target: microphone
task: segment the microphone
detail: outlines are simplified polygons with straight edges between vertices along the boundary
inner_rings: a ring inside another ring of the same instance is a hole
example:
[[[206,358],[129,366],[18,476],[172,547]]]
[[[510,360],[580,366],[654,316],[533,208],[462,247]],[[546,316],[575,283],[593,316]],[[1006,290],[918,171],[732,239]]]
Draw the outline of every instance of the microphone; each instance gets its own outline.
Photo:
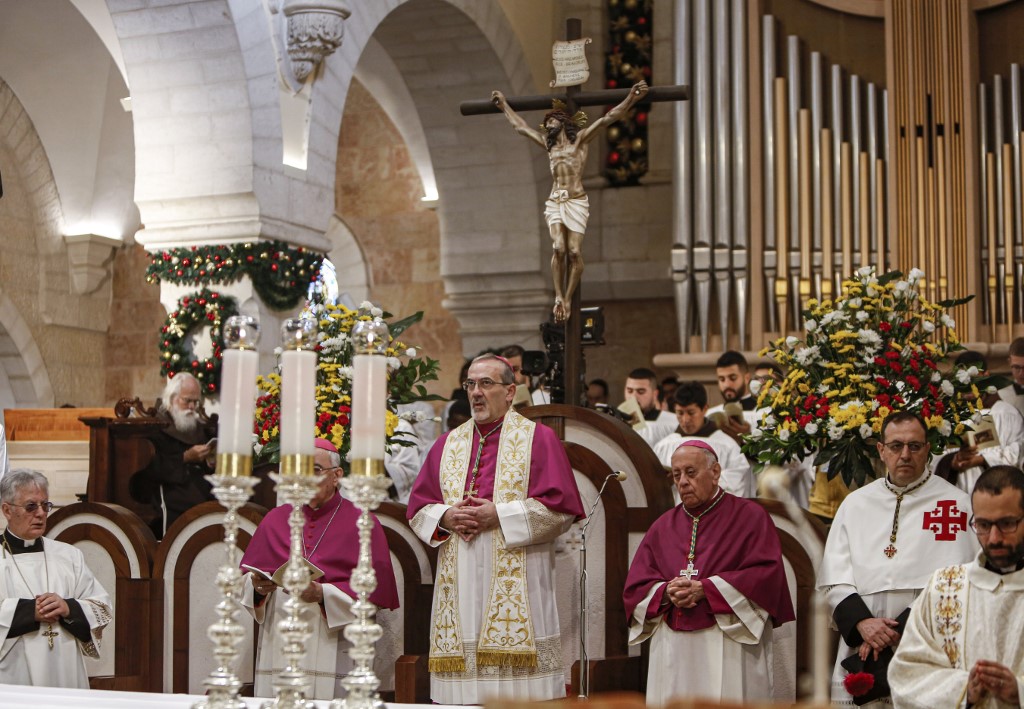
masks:
[[[618,471],[612,474],[617,481],[622,482],[626,480],[628,476],[624,471]]]

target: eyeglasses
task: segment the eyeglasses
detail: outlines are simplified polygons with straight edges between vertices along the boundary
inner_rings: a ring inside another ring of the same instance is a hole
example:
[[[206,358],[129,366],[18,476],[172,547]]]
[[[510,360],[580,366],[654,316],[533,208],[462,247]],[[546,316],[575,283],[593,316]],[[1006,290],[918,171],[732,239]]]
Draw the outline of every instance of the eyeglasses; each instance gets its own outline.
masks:
[[[971,519],[970,525],[975,532],[980,536],[987,536],[991,531],[993,527],[998,528],[1001,534],[1008,535],[1016,531],[1021,521],[1024,520],[1024,516],[1015,518],[1004,518],[994,522],[982,519]]]
[[[317,464],[314,464],[314,472],[319,475],[320,474],[332,471],[339,469],[339,466],[335,466],[327,468],[325,468]]]
[[[55,506],[52,502],[47,501],[42,503],[31,502],[25,505],[21,505],[14,503],[7,503],[12,506],[21,508],[31,515],[41,508],[48,514]]]
[[[905,447],[909,450],[911,454],[915,455],[927,449],[929,444],[921,442],[910,442],[894,441],[892,442],[883,444],[889,451],[896,455],[901,455]]]
[[[463,389],[468,392],[477,387],[483,391],[488,391],[496,386],[507,386],[501,383],[488,378],[477,380],[467,379],[463,384]]]

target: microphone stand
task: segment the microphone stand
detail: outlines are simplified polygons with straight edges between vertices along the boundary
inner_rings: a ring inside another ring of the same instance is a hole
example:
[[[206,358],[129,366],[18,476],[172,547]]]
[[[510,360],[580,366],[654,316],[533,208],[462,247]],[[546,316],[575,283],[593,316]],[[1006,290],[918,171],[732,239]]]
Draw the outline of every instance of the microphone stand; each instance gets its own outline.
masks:
[[[579,614],[580,644],[579,653],[580,657],[579,690],[578,698],[585,699],[589,697],[589,684],[590,674],[589,661],[586,648],[588,604],[587,597],[587,581],[586,530],[593,518],[592,516],[600,500],[607,483],[613,478],[621,480],[625,478],[625,473],[613,472],[606,477],[601,486],[594,502],[587,515],[587,519],[581,529],[580,568],[579,586],[580,590],[580,607]]]

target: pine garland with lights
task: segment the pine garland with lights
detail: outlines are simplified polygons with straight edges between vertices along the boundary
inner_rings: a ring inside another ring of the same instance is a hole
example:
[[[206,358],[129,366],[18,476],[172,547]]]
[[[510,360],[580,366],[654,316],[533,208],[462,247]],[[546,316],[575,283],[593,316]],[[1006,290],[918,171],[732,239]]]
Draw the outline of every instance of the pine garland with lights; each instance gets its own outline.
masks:
[[[606,56],[606,85],[608,89],[629,88],[642,79],[651,82],[653,45],[652,34],[652,0],[608,0],[609,35]],[[609,127],[606,134],[608,148],[605,160],[604,175],[612,186],[630,186],[639,184],[639,180],[648,170],[648,107],[633,108],[623,119]]]
[[[183,247],[153,253],[146,275],[148,283],[163,281],[180,285],[204,285],[233,283],[248,274],[258,295],[271,309],[282,310],[294,308],[305,298],[310,283],[317,278],[324,255],[302,247],[294,247],[279,241],[264,241],[219,245]]]
[[[232,298],[206,288],[180,298],[177,304],[177,309],[169,314],[161,330],[160,350],[162,371],[169,379],[181,372],[188,372],[197,378],[205,395],[215,394],[219,388],[222,355],[221,338],[221,328],[223,321],[238,313],[236,301]],[[210,339],[214,343],[212,357],[197,359],[187,346],[188,337],[194,330],[210,327]]]

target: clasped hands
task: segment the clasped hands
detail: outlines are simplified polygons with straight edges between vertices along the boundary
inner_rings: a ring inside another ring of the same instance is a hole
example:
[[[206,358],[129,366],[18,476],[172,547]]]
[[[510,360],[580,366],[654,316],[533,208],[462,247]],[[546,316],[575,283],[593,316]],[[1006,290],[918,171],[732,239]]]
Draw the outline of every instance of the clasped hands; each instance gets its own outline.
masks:
[[[468,497],[451,506],[441,517],[440,526],[459,535],[465,541],[469,541],[481,533],[498,527],[499,523],[496,506],[492,501],[476,497]]]
[[[687,609],[695,607],[699,602],[705,598],[703,587],[700,581],[696,580],[689,580],[683,577],[676,577],[668,582],[665,588],[665,596],[669,602],[679,608]]]
[[[982,701],[987,695],[991,695],[1012,706],[1021,706],[1016,677],[1008,667],[995,662],[984,660],[978,660],[971,669],[968,680],[967,699],[970,704],[976,704]]]
[[[856,627],[863,640],[858,651],[859,656],[862,661],[866,661],[869,654],[873,653],[873,659],[877,660],[880,652],[887,647],[895,647],[899,642],[901,635],[894,629],[900,624],[893,618],[868,618],[857,622]]]
[[[70,610],[65,600],[53,592],[48,592],[35,597],[34,621],[39,622],[55,623],[59,621],[70,614]]]
[[[954,455],[952,460],[951,467],[958,472],[962,472],[974,467],[984,464],[984,458],[977,451],[976,446],[963,446]]]

